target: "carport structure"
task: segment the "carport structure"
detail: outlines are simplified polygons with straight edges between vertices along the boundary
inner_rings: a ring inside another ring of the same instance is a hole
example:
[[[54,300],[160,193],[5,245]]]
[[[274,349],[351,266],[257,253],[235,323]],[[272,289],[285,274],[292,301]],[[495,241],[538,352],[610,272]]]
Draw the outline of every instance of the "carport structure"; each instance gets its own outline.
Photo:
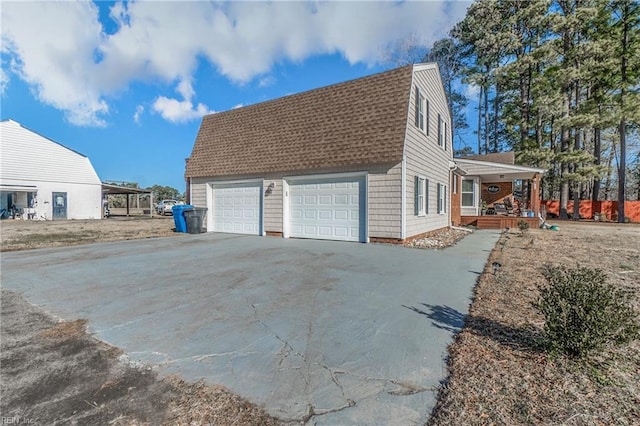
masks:
[[[102,194],[103,202],[108,199],[108,195],[126,195],[126,215],[127,217],[131,215],[130,207],[131,203],[131,196],[135,194],[138,200],[141,194],[149,196],[149,217],[153,216],[153,195],[152,190],[127,187],[108,183],[102,183]]]

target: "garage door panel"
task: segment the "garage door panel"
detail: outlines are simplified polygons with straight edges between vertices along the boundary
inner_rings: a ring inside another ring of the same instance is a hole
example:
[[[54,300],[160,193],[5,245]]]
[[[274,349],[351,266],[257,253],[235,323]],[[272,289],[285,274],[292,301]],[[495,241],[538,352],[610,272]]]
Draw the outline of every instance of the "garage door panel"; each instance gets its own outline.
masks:
[[[346,238],[350,237],[350,229],[345,227],[336,226],[334,232],[337,237]]]
[[[333,216],[333,214],[332,210],[322,209],[324,210],[318,210],[318,218],[324,220],[331,220]]]
[[[259,235],[261,231],[260,220],[261,222],[261,184],[257,183],[246,183],[242,184],[222,184],[214,185],[212,192],[213,198],[212,202],[213,206],[213,223],[212,230],[215,232],[222,232],[237,233]]]
[[[350,220],[351,218],[350,212],[343,210],[335,210],[334,213],[334,218],[337,220]]]
[[[333,200],[332,196],[330,195],[320,195],[319,200],[319,204],[326,205],[331,205]]]
[[[290,235],[294,237],[357,241],[364,239],[364,233],[361,229],[364,225],[364,182],[364,178],[325,178],[314,182],[304,181],[290,183],[290,199],[289,222]]]

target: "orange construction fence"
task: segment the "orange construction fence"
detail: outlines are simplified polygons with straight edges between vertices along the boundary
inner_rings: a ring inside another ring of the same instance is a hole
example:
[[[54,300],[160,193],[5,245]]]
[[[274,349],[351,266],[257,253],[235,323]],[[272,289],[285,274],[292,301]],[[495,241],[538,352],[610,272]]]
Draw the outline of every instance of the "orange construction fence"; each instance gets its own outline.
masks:
[[[597,214],[606,218],[603,220],[618,221],[618,201],[599,201],[581,200],[579,206],[580,216],[585,219],[593,219]],[[631,222],[640,223],[640,201],[625,201],[625,216],[630,218]],[[559,200],[547,200],[540,203],[546,207],[546,212],[559,215],[560,208],[560,204]],[[573,201],[569,201],[567,213],[571,215],[573,212]]]

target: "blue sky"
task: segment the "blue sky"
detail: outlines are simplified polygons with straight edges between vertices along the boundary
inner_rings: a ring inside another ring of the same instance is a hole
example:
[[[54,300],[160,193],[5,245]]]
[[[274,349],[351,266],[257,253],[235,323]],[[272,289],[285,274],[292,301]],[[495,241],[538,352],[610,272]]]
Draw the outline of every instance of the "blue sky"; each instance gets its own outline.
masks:
[[[227,110],[379,72],[394,67],[388,60],[389,47],[410,40],[427,46],[446,35],[453,25],[461,19],[470,3],[462,1],[382,2],[156,2],[4,2],[0,5],[2,35],[0,87],[2,120],[12,119],[37,132],[88,156],[102,181],[138,182],[144,188],[158,183],[184,191],[184,160],[189,156],[203,115]]]

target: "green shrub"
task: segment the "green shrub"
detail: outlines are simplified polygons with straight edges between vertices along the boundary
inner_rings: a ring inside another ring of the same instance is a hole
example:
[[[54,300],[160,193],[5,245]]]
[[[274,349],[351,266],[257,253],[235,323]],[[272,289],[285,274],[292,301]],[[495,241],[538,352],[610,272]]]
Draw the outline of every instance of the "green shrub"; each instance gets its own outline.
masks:
[[[520,219],[517,223],[519,229],[522,234],[526,233],[529,230],[530,226],[528,222],[526,220]]]
[[[596,350],[601,349],[610,344],[622,344],[640,337],[640,326],[637,320],[637,315],[629,302],[629,294],[606,283],[606,275],[601,270],[582,267],[571,269],[561,267],[548,267],[545,271],[545,277],[549,285],[540,286],[541,295],[535,305],[545,317],[544,334],[545,345],[553,353],[561,353],[574,358],[581,358]]]

